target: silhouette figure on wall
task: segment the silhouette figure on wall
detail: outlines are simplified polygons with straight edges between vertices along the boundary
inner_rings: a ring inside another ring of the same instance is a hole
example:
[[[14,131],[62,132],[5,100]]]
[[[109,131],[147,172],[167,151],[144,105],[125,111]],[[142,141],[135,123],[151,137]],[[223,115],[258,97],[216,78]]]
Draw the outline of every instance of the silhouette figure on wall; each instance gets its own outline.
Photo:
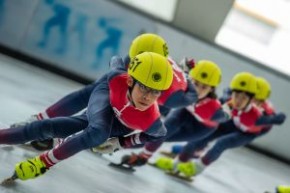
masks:
[[[85,46],[86,29],[87,24],[88,20],[88,16],[85,15],[81,13],[80,12],[77,16],[75,24],[73,28],[73,30],[76,34],[77,32],[78,40],[77,38],[78,44],[78,55],[77,57],[79,61],[82,58],[83,54],[85,51]]]
[[[57,3],[55,3],[55,0],[45,0],[45,3],[53,9],[54,13],[54,15],[49,19],[45,22],[43,30],[43,35],[42,39],[38,44],[39,47],[44,48],[46,47],[48,42],[49,42],[49,38],[51,34],[51,31],[53,27],[58,27],[59,33],[59,44],[56,50],[55,50],[57,54],[62,54],[66,51],[67,47],[67,36],[68,22],[70,14],[70,8],[64,5]]]
[[[96,49],[96,53],[97,61],[98,65],[102,64],[103,60],[104,62],[105,51],[109,49],[110,51],[111,49],[111,53],[109,57],[113,56],[118,54],[121,39],[123,34],[122,30],[118,29],[118,28],[111,25],[109,25],[116,21],[116,19],[100,18],[98,21],[98,26],[105,31],[106,35],[105,39],[100,42],[97,46]]]

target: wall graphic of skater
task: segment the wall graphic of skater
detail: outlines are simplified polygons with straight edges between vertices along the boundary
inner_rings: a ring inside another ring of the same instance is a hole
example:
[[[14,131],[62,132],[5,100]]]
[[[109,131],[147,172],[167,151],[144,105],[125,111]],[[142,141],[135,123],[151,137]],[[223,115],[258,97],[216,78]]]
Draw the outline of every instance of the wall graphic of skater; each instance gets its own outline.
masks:
[[[72,29],[72,30],[77,36],[78,49],[77,52],[78,54],[77,57],[79,61],[83,56],[83,53],[85,53],[85,48],[86,50],[85,44],[86,32],[88,20],[89,19],[87,15],[80,13],[79,13],[76,18],[76,20],[74,25]]]
[[[68,23],[71,10],[66,6],[62,4],[58,3],[57,2],[56,4],[54,0],[45,0],[46,4],[52,8],[54,12],[54,15],[45,22],[43,30],[43,35],[41,40],[38,44],[39,48],[44,48],[46,47],[50,37],[52,28],[56,28],[57,27],[59,31],[59,39],[58,46],[55,51],[55,52],[59,54],[63,54],[66,51],[67,47],[67,41]]]
[[[123,34],[122,30],[114,26],[110,25],[111,24],[117,21],[117,19],[110,19],[102,17],[98,20],[98,28],[99,26],[100,30],[104,30],[106,34],[106,37],[97,45],[96,50],[96,63],[93,64],[93,67],[98,67],[96,66],[101,65],[104,60],[106,55],[105,53],[108,49],[112,52],[109,53],[111,54],[107,56],[110,57],[118,54],[119,49],[120,45],[121,37],[122,39]]]

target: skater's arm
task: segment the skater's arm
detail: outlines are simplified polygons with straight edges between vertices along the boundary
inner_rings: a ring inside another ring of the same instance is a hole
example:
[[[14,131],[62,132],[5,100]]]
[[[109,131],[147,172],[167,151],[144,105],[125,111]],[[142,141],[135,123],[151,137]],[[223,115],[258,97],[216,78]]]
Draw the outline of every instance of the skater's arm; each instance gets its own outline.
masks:
[[[106,79],[106,76],[102,76],[101,78],[94,82],[88,85],[83,88],[73,92],[65,96],[55,103],[46,109],[46,113],[49,118],[59,117],[64,116],[71,116],[83,110],[87,107],[89,100],[90,97],[94,89],[98,84]]]
[[[264,115],[262,116],[257,120],[255,125],[274,125],[272,124],[278,125],[283,124],[286,118],[286,115],[283,113],[276,113],[278,114],[268,115]]]
[[[93,148],[94,153],[95,152],[104,153],[112,153],[116,151],[121,149],[128,148],[141,145],[146,143],[147,142],[159,141],[163,139],[163,136],[164,138],[166,134],[166,130],[161,121],[156,121],[150,129],[145,132],[136,133],[125,137],[121,136],[122,137],[115,137],[108,140],[104,143],[97,147]]]
[[[164,104],[164,106],[170,108],[174,108],[185,107],[191,104],[196,102],[198,98],[197,93],[193,85],[190,80],[187,80],[188,84],[188,86],[186,91],[180,90],[176,91],[175,93],[171,94]]]
[[[219,109],[218,109],[212,117],[211,120],[217,123],[221,123],[226,121],[230,119],[229,115],[221,108]]]
[[[158,120],[154,122],[154,123],[146,132],[142,132],[134,134],[124,137],[118,138],[120,139],[120,143],[123,148],[129,148],[137,145],[144,144],[147,142],[152,142],[162,140],[165,136],[167,132],[167,130],[159,118]]]
[[[63,116],[70,116],[75,114],[86,108],[88,104],[89,97],[92,91],[95,86],[94,82],[93,84],[88,85],[81,89],[71,93],[65,96],[55,103],[46,109],[45,111],[49,118],[51,118]]]

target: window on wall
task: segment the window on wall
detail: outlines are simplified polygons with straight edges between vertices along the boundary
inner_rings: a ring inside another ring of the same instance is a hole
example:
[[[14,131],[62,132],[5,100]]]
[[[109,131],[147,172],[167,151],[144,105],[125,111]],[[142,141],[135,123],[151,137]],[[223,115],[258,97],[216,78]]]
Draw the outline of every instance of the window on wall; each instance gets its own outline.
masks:
[[[254,59],[277,70],[290,75],[290,56],[289,52],[290,38],[290,0],[236,0],[234,5],[216,38],[216,43]]]
[[[174,17],[176,4],[178,0],[117,0],[119,1],[129,5],[135,8],[145,12],[161,19],[167,21],[172,21]]]

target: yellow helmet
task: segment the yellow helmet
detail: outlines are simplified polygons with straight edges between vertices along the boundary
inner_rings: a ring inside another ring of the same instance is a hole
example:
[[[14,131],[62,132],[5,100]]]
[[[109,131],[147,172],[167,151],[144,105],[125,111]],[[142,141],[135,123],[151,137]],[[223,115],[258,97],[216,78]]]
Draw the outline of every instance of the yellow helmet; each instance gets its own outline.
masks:
[[[190,77],[204,84],[209,85],[215,87],[219,85],[221,81],[222,72],[221,71],[217,64],[211,61],[205,60],[200,60],[202,61],[198,61],[194,68],[191,69],[189,73]]]
[[[144,53],[138,55],[132,59],[129,65],[128,70],[128,74],[134,78],[136,80],[146,86],[152,89],[159,90],[167,90],[171,85],[173,78],[173,71],[172,67],[166,58],[162,55],[151,52],[142,52]]]
[[[265,79],[261,77],[256,77],[257,85],[257,92],[255,96],[256,99],[261,100],[265,100],[270,97],[271,91],[271,87],[269,82]]]
[[[237,73],[233,78],[230,84],[230,88],[233,90],[235,90],[247,92],[252,94],[256,94],[257,90],[257,83],[256,78],[253,74],[246,72],[239,72],[241,73]]]
[[[160,54],[165,57],[167,57],[169,53],[168,54],[168,49],[166,41],[161,37],[155,34],[147,33],[146,33],[136,37],[131,44],[129,51],[129,55],[130,59],[134,58],[137,55],[144,52],[152,52]]]

